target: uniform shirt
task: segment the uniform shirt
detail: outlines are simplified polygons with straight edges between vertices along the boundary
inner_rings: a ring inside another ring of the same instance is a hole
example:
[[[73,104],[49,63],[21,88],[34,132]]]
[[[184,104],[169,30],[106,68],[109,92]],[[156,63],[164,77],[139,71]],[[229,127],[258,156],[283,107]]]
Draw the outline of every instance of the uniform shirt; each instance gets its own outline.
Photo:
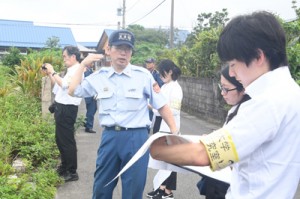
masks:
[[[292,199],[297,189],[300,176],[300,127],[299,123],[300,119],[300,89],[291,76],[288,67],[280,67],[261,76],[246,88],[246,92],[251,98],[251,100],[244,102],[240,107],[238,114],[228,124],[224,126],[224,130],[231,136],[232,144],[238,158],[238,162],[233,164],[233,168],[231,184],[226,196],[227,199],[235,199],[239,198],[248,199],[272,199],[277,198]]]
[[[161,80],[160,75],[158,71],[154,69],[152,72],[151,72],[154,79],[158,84],[160,88],[163,86],[164,82]]]
[[[81,102],[82,99],[77,97],[70,96],[68,93],[68,89],[71,79],[75,72],[80,66],[80,64],[75,64],[67,69],[67,73],[65,75],[62,79],[62,84],[61,88],[58,84],[55,84],[54,89],[56,86],[55,93],[56,91],[55,101],[61,104],[68,105],[74,105],[79,106]]]
[[[120,74],[114,71],[113,67],[104,67],[86,78],[83,81],[75,90],[74,94],[79,97],[88,97],[97,95],[100,125],[103,126],[111,126],[118,125],[127,128],[131,128],[146,127],[150,125],[148,105],[148,97],[150,103],[154,108],[158,109],[162,107],[166,104],[166,101],[162,94],[154,92],[153,87],[155,82],[151,74],[147,69],[129,64]]]
[[[171,82],[164,84],[161,88],[161,92],[165,97],[167,100],[169,107],[170,107],[174,117],[176,126],[179,131],[180,127],[180,114],[181,106],[183,95],[182,89],[178,82],[179,81],[171,81]],[[170,132],[170,130],[168,126],[164,120],[162,120],[161,123],[160,130],[158,131],[169,132]],[[161,116],[160,115],[157,110],[154,110],[154,114],[157,116]]]

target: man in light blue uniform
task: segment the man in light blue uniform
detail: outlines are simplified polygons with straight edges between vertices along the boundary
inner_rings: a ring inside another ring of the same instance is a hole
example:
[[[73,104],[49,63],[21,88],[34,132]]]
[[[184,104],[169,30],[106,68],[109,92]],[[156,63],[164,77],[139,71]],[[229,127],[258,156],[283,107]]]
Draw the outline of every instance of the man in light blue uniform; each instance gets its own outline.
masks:
[[[79,97],[87,97],[97,95],[97,99],[99,110],[99,121],[103,129],[96,165],[93,194],[93,199],[111,199],[113,191],[117,183],[117,180],[106,186],[105,185],[113,179],[145,142],[148,138],[148,127],[151,123],[149,119],[148,104],[148,98],[151,105],[158,110],[171,129],[171,133],[177,133],[175,122],[166,100],[160,92],[154,91],[155,81],[152,75],[147,69],[130,64],[135,38],[131,32],[124,30],[120,30],[113,32],[109,39],[109,45],[106,53],[111,57],[112,67],[104,67],[86,78],[81,83],[81,77],[85,66],[104,57],[98,54],[90,54],[81,62],[81,66],[76,72],[69,86],[69,93]],[[121,176],[122,184],[122,199],[142,199],[143,192],[146,180],[148,160],[149,155],[146,154]]]

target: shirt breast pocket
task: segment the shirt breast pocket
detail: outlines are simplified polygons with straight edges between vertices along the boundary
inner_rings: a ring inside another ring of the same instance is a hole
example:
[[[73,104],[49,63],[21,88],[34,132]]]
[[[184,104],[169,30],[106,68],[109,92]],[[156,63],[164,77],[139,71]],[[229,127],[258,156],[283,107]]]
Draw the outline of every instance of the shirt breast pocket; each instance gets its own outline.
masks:
[[[113,110],[115,106],[115,100],[113,98],[113,92],[111,91],[102,91],[98,93],[96,98],[99,103],[99,110],[100,112],[104,112],[108,110]]]
[[[124,105],[125,105],[126,109],[129,111],[135,111],[140,109],[141,105],[143,102],[143,95],[142,93],[132,92],[127,91],[125,94],[125,100],[126,98],[125,102],[126,101]]]

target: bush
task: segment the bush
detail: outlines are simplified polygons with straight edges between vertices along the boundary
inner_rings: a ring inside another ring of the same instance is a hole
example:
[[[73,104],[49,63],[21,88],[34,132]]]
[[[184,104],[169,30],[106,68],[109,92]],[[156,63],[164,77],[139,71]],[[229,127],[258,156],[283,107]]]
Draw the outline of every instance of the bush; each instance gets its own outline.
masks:
[[[30,198],[35,199],[46,198],[54,198],[56,190],[56,186],[62,182],[61,180],[54,170],[58,162],[58,156],[59,154],[55,143],[54,126],[53,119],[46,120],[41,117],[41,112],[40,101],[35,98],[30,97],[21,93],[16,94],[11,94],[1,97],[0,98],[0,111],[1,113],[0,118],[0,198],[5,198],[10,199],[16,198],[25,199]],[[21,159],[25,164],[25,171],[20,172],[16,171],[11,167],[12,161],[17,158]]]
[[[15,66],[20,64],[23,57],[22,56],[19,49],[14,47],[11,47],[9,50],[9,54],[4,55],[4,56],[2,60],[3,65],[10,67],[12,69],[14,69]]]

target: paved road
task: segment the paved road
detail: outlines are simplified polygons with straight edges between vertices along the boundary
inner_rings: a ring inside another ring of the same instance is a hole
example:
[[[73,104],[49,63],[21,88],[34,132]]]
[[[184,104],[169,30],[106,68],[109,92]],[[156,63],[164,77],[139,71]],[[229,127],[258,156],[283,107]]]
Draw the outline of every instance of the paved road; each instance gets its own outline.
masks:
[[[78,165],[79,181],[66,183],[58,188],[56,199],[91,199],[92,197],[93,173],[95,169],[95,165],[96,155],[101,135],[101,129],[95,120],[95,125],[97,132],[96,134],[91,134],[85,133],[83,128],[79,129],[76,135],[77,144],[78,150]],[[177,191],[174,192],[174,197],[177,199],[204,199],[204,197],[200,196],[196,187],[196,183],[199,181],[200,177],[195,174],[180,174],[179,172],[178,176]],[[181,117],[181,130],[182,134],[186,134],[199,135],[204,133],[208,133],[218,128],[219,126],[197,118],[186,113],[182,112]],[[148,169],[148,174],[147,183],[144,192],[145,194],[152,189],[152,182],[153,178],[156,173],[156,170]],[[113,199],[121,199],[121,186],[119,182],[114,192]],[[85,115],[84,101],[79,110],[79,115]],[[298,191],[295,199],[300,199],[300,187],[298,187]],[[146,199],[146,195],[144,198]]]

